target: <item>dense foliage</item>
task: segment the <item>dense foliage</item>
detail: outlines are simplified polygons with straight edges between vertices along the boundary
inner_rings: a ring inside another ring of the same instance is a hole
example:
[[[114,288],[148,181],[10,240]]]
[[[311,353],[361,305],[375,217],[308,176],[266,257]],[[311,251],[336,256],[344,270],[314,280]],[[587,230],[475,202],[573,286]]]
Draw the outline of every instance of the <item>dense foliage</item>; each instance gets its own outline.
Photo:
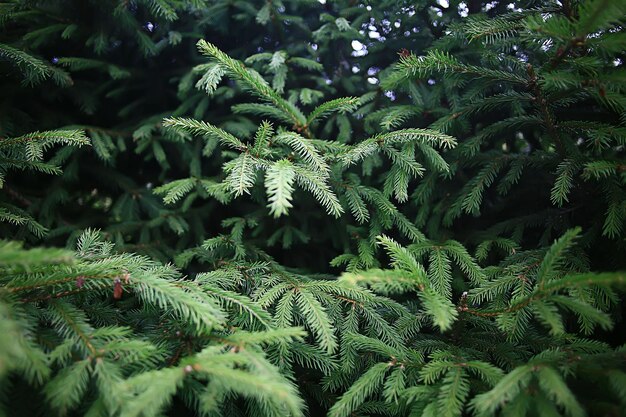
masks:
[[[426,416],[621,416],[626,406],[626,345],[623,316],[626,197],[626,40],[625,0],[418,1],[184,0],[2,0],[0,10],[0,415],[13,416]]]

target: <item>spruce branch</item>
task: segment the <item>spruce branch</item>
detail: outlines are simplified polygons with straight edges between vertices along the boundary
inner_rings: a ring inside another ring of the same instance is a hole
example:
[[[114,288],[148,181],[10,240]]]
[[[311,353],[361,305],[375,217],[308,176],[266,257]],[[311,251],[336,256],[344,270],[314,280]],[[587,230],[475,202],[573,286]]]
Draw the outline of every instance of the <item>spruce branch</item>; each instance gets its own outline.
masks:
[[[463,64],[446,52],[435,50],[429,50],[425,56],[416,56],[412,54],[406,57],[402,57],[397,66],[397,70],[402,72],[406,78],[422,78],[436,72],[443,73],[455,73],[473,76],[479,78],[486,78],[492,81],[506,81],[515,84],[525,84],[529,80],[524,76],[519,74],[470,65]]]
[[[315,108],[307,117],[305,126],[309,126],[316,121],[325,117],[334,112],[341,113],[351,112],[355,110],[360,103],[358,98],[354,97],[342,97],[322,103]]]
[[[40,82],[51,76],[51,69],[47,64],[25,52],[5,44],[0,44],[0,57],[9,61],[16,66],[22,71],[24,77],[24,81],[28,84],[32,85]]]
[[[247,146],[234,136],[224,130],[205,122],[186,118],[178,118],[175,117],[164,119],[163,126],[178,129],[193,134],[193,135],[204,136],[208,138],[214,138],[224,145],[240,151],[247,151]]]
[[[368,396],[369,396],[382,385],[385,376],[391,367],[386,363],[379,363],[369,368],[352,386],[348,391],[343,394],[339,400],[333,405],[329,411],[329,416],[334,417],[348,417],[353,412],[357,410],[360,405],[364,403]]]
[[[259,76],[255,75],[240,62],[233,59],[219,49],[214,45],[203,40],[200,40],[197,45],[200,52],[213,58],[225,68],[231,76],[240,81],[250,90],[261,98],[272,103],[286,115],[287,115],[296,127],[303,128],[306,124],[306,119],[300,110],[294,105],[285,100],[274,90]]]

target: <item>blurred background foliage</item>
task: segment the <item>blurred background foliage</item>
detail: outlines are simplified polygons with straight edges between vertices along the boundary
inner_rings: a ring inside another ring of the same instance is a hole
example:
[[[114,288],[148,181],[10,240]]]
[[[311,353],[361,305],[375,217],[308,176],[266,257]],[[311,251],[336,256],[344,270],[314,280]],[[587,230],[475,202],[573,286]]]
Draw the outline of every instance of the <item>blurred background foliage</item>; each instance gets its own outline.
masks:
[[[261,216],[256,207],[243,202],[226,210],[218,202],[193,195],[180,207],[165,205],[152,189],[166,182],[191,175],[219,175],[222,161],[216,152],[211,159],[202,157],[201,139],[182,138],[162,129],[161,120],[167,116],[189,116],[204,119],[238,135],[252,135],[258,118],[233,111],[233,106],[247,99],[233,83],[222,83],[210,98],[201,90],[206,66],[194,47],[198,38],[207,39],[232,56],[247,61],[304,108],[311,108],[324,97],[365,96],[364,105],[353,115],[336,115],[321,126],[324,137],[346,142],[383,130],[379,123],[391,104],[410,103],[406,95],[383,89],[379,79],[406,49],[419,55],[446,32],[447,26],[483,9],[493,16],[511,10],[507,2],[491,2],[486,8],[479,2],[414,2],[384,1],[376,3],[299,1],[106,1],[3,1],[1,43],[27,52],[41,63],[40,74],[19,74],[7,61],[2,61],[1,135],[15,136],[32,131],[68,127],[85,129],[93,146],[74,153],[60,152],[54,157],[65,166],[62,176],[51,177],[12,172],[16,184],[5,190],[15,204],[49,230],[45,240],[51,244],[71,244],[85,227],[101,227],[120,248],[166,260],[185,247],[193,246],[219,231],[222,219],[234,216]],[[335,220],[317,214],[317,210],[303,201],[291,217],[261,223],[250,232],[261,242],[273,242],[272,253],[288,263],[324,270],[336,252],[349,247],[351,238]],[[426,107],[410,121],[412,126],[427,126],[434,118]],[[294,245],[306,256],[293,249],[283,258],[280,253]],[[331,227],[336,231],[329,245],[326,230]],[[441,108],[434,97],[429,106]],[[31,239],[25,231],[15,237]],[[11,227],[4,234],[17,233]]]

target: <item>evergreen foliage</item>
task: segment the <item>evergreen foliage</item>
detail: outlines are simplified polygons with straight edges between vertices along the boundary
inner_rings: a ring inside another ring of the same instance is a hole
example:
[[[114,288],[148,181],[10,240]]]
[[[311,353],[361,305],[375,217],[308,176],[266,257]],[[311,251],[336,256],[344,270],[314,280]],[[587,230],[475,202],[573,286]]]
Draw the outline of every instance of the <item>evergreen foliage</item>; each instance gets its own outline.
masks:
[[[0,416],[423,416],[619,416],[626,407],[626,352],[622,303],[625,285],[626,147],[625,2],[621,0],[420,1],[178,0],[0,0],[0,349]]]

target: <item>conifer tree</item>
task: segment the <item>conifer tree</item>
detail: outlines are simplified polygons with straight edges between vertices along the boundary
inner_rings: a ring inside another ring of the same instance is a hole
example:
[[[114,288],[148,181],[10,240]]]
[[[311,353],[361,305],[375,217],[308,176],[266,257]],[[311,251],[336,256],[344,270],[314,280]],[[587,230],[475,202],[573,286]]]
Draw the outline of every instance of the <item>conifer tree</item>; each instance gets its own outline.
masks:
[[[473,1],[363,2],[184,0],[24,1],[0,0],[0,85],[4,95],[0,110],[0,331],[0,415],[179,416],[570,416],[619,415],[626,404],[626,370],[623,325],[625,183],[624,140],[624,1],[593,0],[490,2]]]

